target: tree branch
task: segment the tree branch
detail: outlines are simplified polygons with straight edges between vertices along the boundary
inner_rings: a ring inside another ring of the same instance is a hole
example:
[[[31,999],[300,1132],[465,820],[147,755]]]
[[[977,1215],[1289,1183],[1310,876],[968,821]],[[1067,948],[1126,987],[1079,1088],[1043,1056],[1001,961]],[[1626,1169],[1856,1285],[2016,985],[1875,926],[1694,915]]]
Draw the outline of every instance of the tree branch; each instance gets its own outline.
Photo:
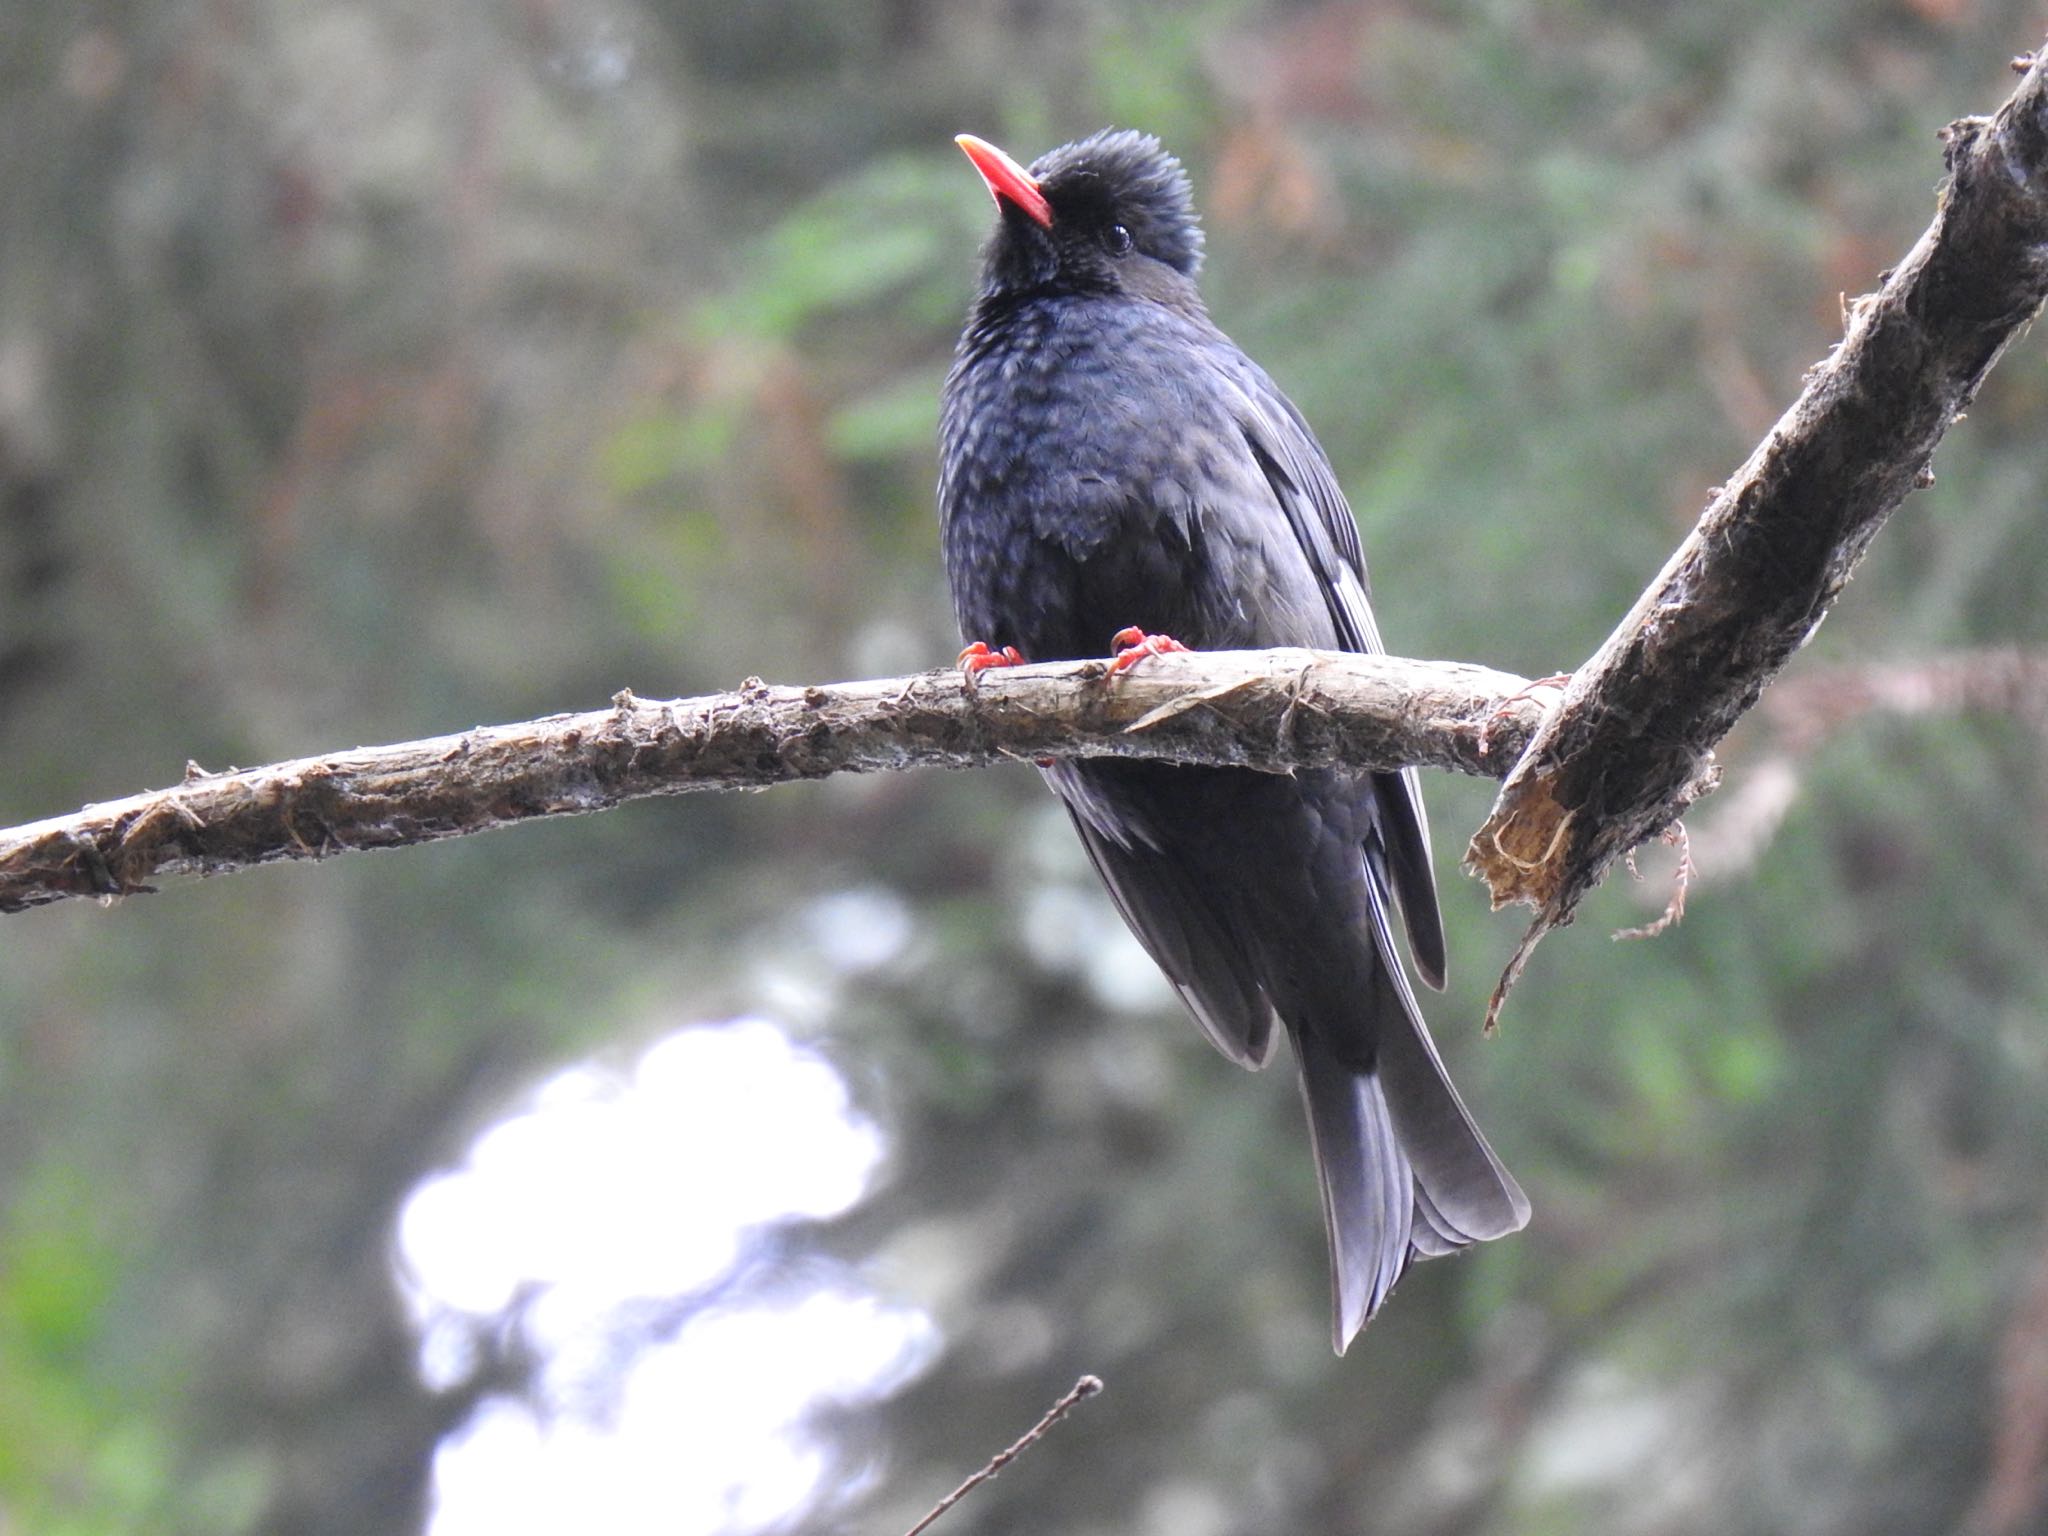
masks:
[[[143,893],[157,874],[217,874],[273,861],[422,843],[541,817],[597,811],[635,798],[921,766],[973,768],[1008,759],[1122,756],[1263,768],[1424,765],[1498,777],[1525,747],[1541,712],[1516,677],[1475,666],[1295,650],[1161,656],[1111,680],[1104,662],[1061,663],[987,671],[974,686],[957,671],[831,686],[771,687],[751,679],[734,693],[662,703],[619,694],[612,708],[212,774],[190,764],[183,784],[0,832],[0,912],[76,897]]]
[[[1495,1002],[1543,933],[1564,922],[1617,858],[1670,825],[1716,779],[1712,748],[1818,625],[1886,517],[1915,486],[1929,483],[1932,451],[2048,291],[2048,70],[2028,56],[2019,88],[1993,119],[1965,119],[1946,130],[1948,176],[1933,224],[1878,293],[1845,306],[1846,335],[1600,651],[1581,669],[1525,754],[1540,711],[1517,679],[1476,667],[1292,651],[1156,658],[1110,683],[1098,661],[988,673],[977,690],[953,672],[836,687],[770,688],[752,681],[735,694],[659,705],[620,695],[612,709],[221,774],[190,770],[185,784],[0,834],[0,912],[82,895],[134,894],[158,873],[214,873],[275,860],[435,840],[538,816],[594,811],[636,797],[922,765],[970,767],[1001,759],[1118,755],[1267,768],[1426,765],[1491,776],[1521,756],[1466,857],[1500,903],[1525,900],[1538,911]]]
[[[1931,454],[2004,350],[2048,297],[2048,66],[2023,55],[2021,85],[1992,119],[1966,118],[1944,130],[1948,174],[1933,223],[1877,293],[1845,305],[1846,335],[1742,469],[1714,495],[1697,526],[1617,629],[1575,677],[1469,846],[1466,866],[1489,883],[1496,906],[1522,900],[1538,910],[1511,973],[1546,930],[1570,921],[1580,900],[1624,853],[1670,825],[1717,778],[1711,750],[1821,621],[1885,519],[1913,488],[1932,484]]]

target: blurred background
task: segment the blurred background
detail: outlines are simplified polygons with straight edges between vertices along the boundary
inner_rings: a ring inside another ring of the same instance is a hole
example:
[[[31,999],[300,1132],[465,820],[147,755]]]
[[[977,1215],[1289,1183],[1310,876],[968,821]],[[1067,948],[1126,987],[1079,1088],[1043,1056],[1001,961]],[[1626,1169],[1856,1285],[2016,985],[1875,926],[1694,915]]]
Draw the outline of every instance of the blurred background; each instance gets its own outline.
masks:
[[[1820,719],[1793,682],[2047,638],[2048,349],[2036,335],[2009,355],[1812,647],[1725,749],[1728,788],[1693,817],[1702,871],[1684,926],[1654,943],[1607,941],[1663,906],[1670,856],[1611,886],[1539,953],[1494,1042],[1478,1037],[1483,1001],[1523,924],[1452,870],[1490,786],[1430,780],[1454,974],[1430,1013],[1462,1087],[1538,1212],[1524,1235],[1418,1271],[1345,1360],[1329,1354],[1323,1237],[1291,1068],[1249,1079],[1205,1046],[1118,925],[1032,772],[887,776],[675,801],[427,848],[254,873],[0,920],[0,1533],[900,1532],[1089,1370],[1109,1389],[937,1529],[994,1533],[2015,1533],[2048,1530],[2048,866],[2041,707]],[[0,823],[28,820],[216,768],[646,696],[913,671],[953,656],[932,508],[936,399],[992,210],[950,136],[972,129],[1025,158],[1109,122],[1154,130],[1188,161],[1210,232],[1210,307],[1317,425],[1361,520],[1393,649],[1545,673],[1586,657],[1840,332],[1840,296],[1871,288],[1931,217],[1943,122],[1994,107],[2048,24],[2039,0],[1233,1],[1141,7],[1102,0],[352,0],[11,0],[0,35]]]

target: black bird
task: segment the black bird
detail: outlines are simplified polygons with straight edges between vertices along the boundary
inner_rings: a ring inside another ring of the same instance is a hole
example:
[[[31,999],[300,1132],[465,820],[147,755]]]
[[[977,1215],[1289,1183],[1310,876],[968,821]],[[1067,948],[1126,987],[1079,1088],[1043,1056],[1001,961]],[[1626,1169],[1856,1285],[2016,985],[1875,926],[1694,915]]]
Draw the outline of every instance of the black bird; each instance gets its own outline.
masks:
[[[981,284],[943,393],[941,536],[967,667],[1096,656],[1112,636],[1124,663],[1182,642],[1205,649],[1293,646],[1380,652],[1355,520],[1308,425],[1272,381],[1211,322],[1194,284],[1203,244],[1184,170],[1151,136],[1111,129],[1047,153],[1027,171],[993,146],[965,134],[958,141],[993,193],[1000,218],[985,251]],[[1416,971],[1433,987],[1444,985],[1444,939],[1415,773],[1319,771],[1289,775],[1106,760],[1044,769],[1122,915],[1215,1046],[1247,1069],[1265,1065],[1282,1024],[1300,1064],[1334,1270],[1336,1348],[1341,1353],[1415,1258],[1436,1256],[1522,1228],[1530,1206],[1468,1115],[1432,1043],[1392,940],[1397,905]]]

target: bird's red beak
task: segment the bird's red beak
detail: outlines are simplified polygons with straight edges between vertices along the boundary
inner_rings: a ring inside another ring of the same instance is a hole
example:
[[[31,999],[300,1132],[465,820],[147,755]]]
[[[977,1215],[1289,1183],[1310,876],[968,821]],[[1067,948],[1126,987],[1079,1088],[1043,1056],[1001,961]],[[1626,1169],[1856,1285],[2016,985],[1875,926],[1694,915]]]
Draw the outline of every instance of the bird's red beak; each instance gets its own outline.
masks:
[[[1052,211],[1035,180],[1001,149],[971,134],[961,134],[956,137],[956,142],[982,177],[1000,209],[1006,199],[1042,227],[1050,228],[1053,221]]]

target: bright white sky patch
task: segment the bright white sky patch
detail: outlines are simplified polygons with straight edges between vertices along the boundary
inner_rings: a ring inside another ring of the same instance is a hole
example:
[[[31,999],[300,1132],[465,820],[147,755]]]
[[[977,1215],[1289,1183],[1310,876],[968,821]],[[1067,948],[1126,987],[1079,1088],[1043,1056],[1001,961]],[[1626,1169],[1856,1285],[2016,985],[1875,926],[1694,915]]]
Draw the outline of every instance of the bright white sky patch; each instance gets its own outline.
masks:
[[[643,1353],[630,1369],[613,1413],[602,1422],[567,1416],[543,1423],[522,1403],[491,1401],[437,1455],[433,1536],[502,1536],[518,1532],[600,1531],[609,1536],[756,1529],[777,1523],[806,1504],[830,1468],[825,1452],[796,1431],[805,1413],[828,1402],[883,1396],[914,1374],[931,1352],[932,1328],[920,1313],[886,1307],[867,1296],[820,1290],[793,1307],[709,1313],[686,1326],[674,1342]]]
[[[784,1219],[836,1215],[861,1198],[883,1154],[879,1130],[855,1113],[839,1074],[763,1020],[680,1031],[650,1048],[628,1074],[583,1064],[549,1080],[525,1109],[485,1131],[461,1168],[421,1184],[400,1215],[403,1280],[422,1329],[422,1367],[431,1381],[462,1375],[472,1327],[526,1298],[524,1338],[542,1354],[546,1415],[505,1399],[487,1403],[438,1454],[432,1536],[602,1530],[608,1533],[745,1530],[772,1523],[805,1505],[828,1470],[826,1454],[800,1430],[806,1413],[826,1403],[883,1396],[918,1371],[936,1347],[935,1330],[921,1312],[885,1305],[845,1272],[819,1266],[808,1290],[781,1276],[773,1294],[750,1306],[744,1296],[688,1320],[673,1337],[636,1347],[608,1374],[626,1303],[686,1295],[720,1280],[739,1257],[749,1229]]]

